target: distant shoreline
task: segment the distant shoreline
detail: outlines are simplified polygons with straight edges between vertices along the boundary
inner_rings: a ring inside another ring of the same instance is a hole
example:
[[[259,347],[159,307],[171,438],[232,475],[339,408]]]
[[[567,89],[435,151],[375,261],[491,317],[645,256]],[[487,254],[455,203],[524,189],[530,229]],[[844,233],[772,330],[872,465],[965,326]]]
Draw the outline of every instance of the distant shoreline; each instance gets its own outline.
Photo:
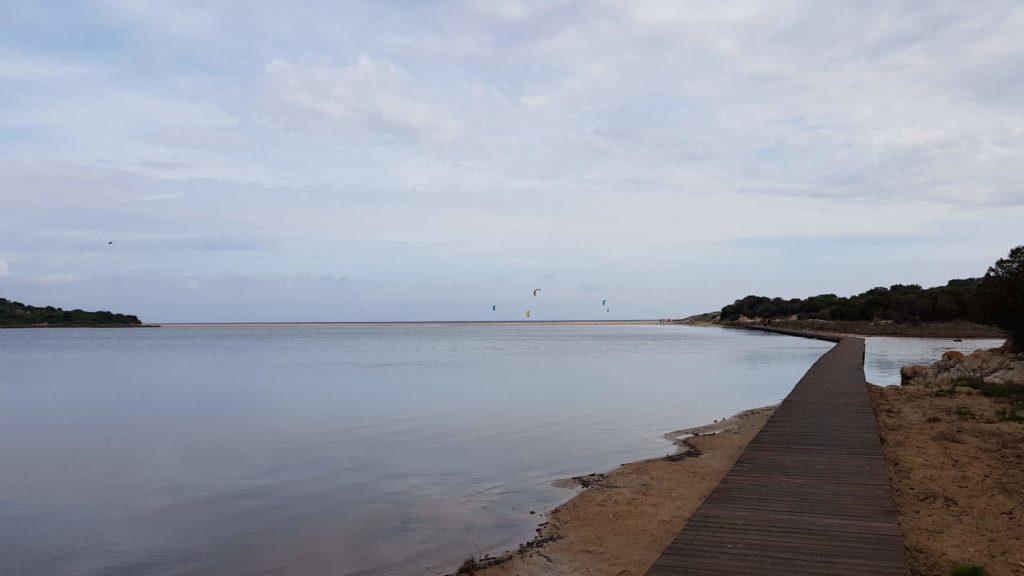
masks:
[[[759,328],[767,326],[773,328],[803,332],[812,332],[839,335],[853,335],[863,337],[882,336],[891,337],[968,339],[977,338],[1006,338],[1008,334],[996,327],[964,321],[924,323],[917,325],[907,323],[855,321],[797,320],[772,320],[769,324],[765,324],[759,319],[727,322],[718,320],[716,313],[708,313],[670,322],[679,324],[694,326],[714,326],[728,328]]]
[[[0,330],[45,329],[126,329],[149,328],[157,328],[162,326],[159,324],[145,323],[143,324],[122,324],[124,325],[112,324],[80,325],[57,325],[47,324],[25,325],[8,325],[0,326]]]
[[[208,327],[212,328],[225,327],[253,328],[266,327],[395,327],[460,326],[534,326],[538,325],[553,326],[634,325],[651,325],[670,324],[666,321],[660,320],[514,320],[512,321],[387,321],[365,322],[198,322],[194,323],[184,322],[159,323],[160,327],[174,328],[197,327]]]

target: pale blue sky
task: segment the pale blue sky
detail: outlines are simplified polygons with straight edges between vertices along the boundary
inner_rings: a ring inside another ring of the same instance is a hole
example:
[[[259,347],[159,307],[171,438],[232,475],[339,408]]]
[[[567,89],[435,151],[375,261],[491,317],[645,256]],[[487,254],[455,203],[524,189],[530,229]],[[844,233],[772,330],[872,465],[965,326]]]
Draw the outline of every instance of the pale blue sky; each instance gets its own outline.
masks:
[[[1024,238],[1024,7],[1017,2],[681,2],[664,0],[612,2],[113,2],[0,2],[0,295],[32,303],[134,312],[149,321],[508,319],[531,307],[535,318],[674,317],[717,308],[751,292],[792,297],[824,292],[845,294],[896,282],[938,283],[975,274]]]

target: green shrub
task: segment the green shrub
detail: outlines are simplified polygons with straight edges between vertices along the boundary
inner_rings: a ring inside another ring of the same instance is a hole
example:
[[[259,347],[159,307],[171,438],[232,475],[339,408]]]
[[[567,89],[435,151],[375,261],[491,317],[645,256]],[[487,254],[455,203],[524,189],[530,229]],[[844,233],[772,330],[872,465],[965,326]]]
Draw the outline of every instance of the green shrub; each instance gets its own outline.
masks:
[[[956,565],[951,572],[951,576],[987,576],[987,572],[983,567],[976,565]]]
[[[955,381],[953,385],[972,388],[980,391],[983,395],[991,397],[1006,398],[1015,401],[1024,401],[1024,386],[1013,384],[998,384],[985,382],[982,378],[976,377],[971,377]]]

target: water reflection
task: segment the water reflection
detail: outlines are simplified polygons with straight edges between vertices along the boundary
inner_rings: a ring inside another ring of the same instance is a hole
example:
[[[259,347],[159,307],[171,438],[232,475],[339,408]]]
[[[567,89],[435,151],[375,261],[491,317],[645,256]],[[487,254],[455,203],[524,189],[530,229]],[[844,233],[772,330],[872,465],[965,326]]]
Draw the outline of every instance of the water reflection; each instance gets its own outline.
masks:
[[[829,343],[766,334],[675,326],[464,326],[382,327],[320,326],[255,328],[184,328],[144,330],[16,330],[0,334],[0,573],[88,575],[253,574],[434,574],[470,554],[503,549],[531,537],[539,513],[561,502],[569,493],[546,484],[552,479],[607,469],[621,463],[670,451],[660,433],[779,401]]]

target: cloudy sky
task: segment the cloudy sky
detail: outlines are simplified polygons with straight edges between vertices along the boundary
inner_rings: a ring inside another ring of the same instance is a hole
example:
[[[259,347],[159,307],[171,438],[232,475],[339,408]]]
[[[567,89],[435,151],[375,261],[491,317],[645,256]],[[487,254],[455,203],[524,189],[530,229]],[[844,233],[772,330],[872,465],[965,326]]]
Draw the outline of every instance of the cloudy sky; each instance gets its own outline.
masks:
[[[897,282],[944,283],[947,278],[975,275],[1024,238],[1024,9],[1020,2],[690,2],[677,0],[425,2],[111,1],[103,2],[0,2],[0,295],[36,304],[133,312],[150,321],[517,319],[528,306],[537,318],[672,317],[713,309],[751,292],[792,297],[824,292],[846,294]]]

